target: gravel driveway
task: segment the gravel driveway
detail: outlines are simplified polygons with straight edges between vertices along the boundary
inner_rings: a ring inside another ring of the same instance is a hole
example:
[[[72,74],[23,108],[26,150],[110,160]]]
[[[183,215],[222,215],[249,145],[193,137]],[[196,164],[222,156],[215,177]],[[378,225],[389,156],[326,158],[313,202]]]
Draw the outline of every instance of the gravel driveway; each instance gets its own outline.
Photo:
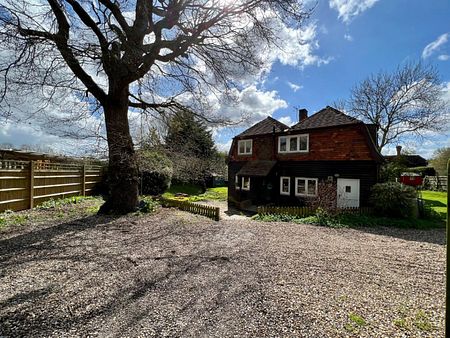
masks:
[[[213,221],[176,210],[165,209],[152,216],[131,216],[112,219],[94,216],[68,222],[22,227],[0,232],[0,336],[59,337],[94,336],[107,337],[409,337],[443,337],[445,289],[445,251],[443,230],[422,231],[379,228],[360,229],[337,229],[285,223],[263,223],[244,219]]]

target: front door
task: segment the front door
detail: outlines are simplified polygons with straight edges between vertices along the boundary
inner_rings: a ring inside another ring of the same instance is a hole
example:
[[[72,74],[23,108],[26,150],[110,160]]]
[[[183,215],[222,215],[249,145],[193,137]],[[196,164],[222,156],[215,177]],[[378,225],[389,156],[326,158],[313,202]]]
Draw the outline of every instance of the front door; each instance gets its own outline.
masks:
[[[351,179],[337,178],[337,204],[338,208],[355,208],[360,206],[360,179]]]

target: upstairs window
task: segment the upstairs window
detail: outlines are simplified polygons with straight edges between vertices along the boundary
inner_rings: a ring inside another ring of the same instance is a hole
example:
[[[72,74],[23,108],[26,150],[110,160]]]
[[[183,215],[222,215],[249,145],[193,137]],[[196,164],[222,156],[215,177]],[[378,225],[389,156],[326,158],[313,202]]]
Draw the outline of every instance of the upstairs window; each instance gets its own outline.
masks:
[[[290,195],[290,177],[280,177],[280,194],[283,195]]]
[[[317,195],[318,183],[318,179],[316,178],[296,178],[295,181],[295,195],[300,196],[315,196]]]
[[[285,136],[279,136],[278,152],[281,153],[309,152],[309,134],[301,134],[303,135]]]
[[[239,140],[238,143],[238,155],[251,155],[252,153],[252,140],[250,139],[248,140]]]

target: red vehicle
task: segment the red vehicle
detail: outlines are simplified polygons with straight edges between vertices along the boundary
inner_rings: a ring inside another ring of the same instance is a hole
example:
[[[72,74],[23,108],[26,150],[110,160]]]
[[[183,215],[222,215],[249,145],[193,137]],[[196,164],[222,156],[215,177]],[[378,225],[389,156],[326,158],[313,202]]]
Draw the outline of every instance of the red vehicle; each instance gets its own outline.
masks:
[[[423,183],[423,178],[418,174],[417,173],[405,172],[406,173],[402,173],[400,177],[400,182],[406,185],[417,187],[417,186],[421,186]]]

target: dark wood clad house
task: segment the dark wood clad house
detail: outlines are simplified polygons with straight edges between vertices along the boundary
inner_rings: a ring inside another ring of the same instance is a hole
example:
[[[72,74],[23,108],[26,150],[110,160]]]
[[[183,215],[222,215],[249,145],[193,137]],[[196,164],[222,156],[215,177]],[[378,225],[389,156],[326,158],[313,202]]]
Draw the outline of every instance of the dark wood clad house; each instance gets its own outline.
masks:
[[[249,206],[269,204],[284,205],[300,205],[308,199],[317,196],[320,182],[327,181],[336,185],[338,207],[355,207],[367,205],[371,187],[377,182],[379,166],[383,159],[376,146],[376,128],[372,125],[368,125],[328,106],[310,117],[307,116],[307,111],[303,109],[299,111],[299,122],[293,126],[289,127],[271,117],[267,118],[234,137],[228,158],[229,203],[245,209]]]

